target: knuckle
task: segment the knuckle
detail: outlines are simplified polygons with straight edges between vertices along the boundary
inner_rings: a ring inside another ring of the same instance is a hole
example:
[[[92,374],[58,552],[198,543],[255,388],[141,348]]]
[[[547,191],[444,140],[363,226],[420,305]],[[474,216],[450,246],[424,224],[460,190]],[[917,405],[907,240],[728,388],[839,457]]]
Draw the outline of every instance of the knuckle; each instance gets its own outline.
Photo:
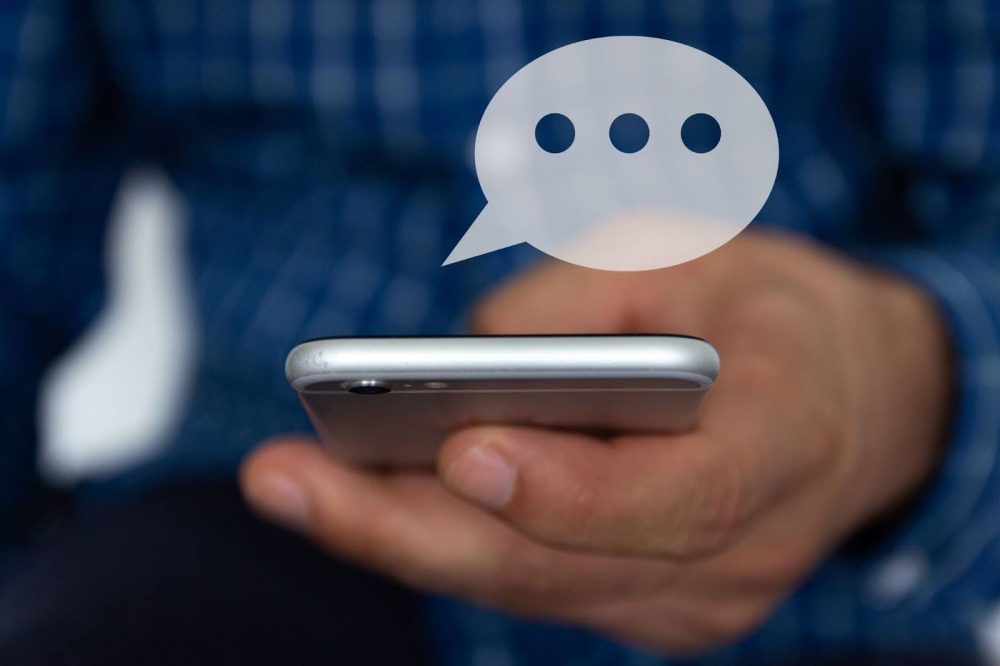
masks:
[[[754,516],[754,509],[748,502],[748,479],[742,464],[735,456],[728,456],[715,451],[703,451],[695,458],[685,459],[687,472],[671,490],[668,498],[656,497],[659,506],[650,505],[650,497],[643,492],[632,504],[633,513],[642,515],[621,523],[627,526],[631,536],[641,535],[639,541],[623,549],[621,554],[662,558],[681,561],[698,560],[717,555],[731,547],[743,534]]]
[[[566,514],[569,520],[555,522],[565,534],[561,541],[568,546],[577,545],[591,533],[605,504],[603,486],[598,479],[592,481],[586,480],[577,484],[567,499]]]
[[[729,458],[722,457],[710,465],[697,483],[699,490],[693,494],[692,515],[687,535],[686,554],[695,557],[704,557],[716,554],[730,547],[740,535],[749,518],[745,503],[746,483],[741,467]]]
[[[609,542],[616,541],[622,528],[608,514],[608,489],[602,479],[586,472],[582,472],[561,486],[558,497],[545,494],[531,496],[526,492],[515,500],[506,512],[507,517],[523,532],[548,547],[577,551],[589,551],[607,546]]]

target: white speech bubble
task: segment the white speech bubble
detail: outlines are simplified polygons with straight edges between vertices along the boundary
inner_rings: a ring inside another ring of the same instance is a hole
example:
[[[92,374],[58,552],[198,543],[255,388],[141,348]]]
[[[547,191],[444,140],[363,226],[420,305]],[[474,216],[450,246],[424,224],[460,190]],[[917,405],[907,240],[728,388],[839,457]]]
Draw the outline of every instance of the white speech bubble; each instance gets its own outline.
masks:
[[[524,242],[567,262],[603,270],[634,271],[667,267],[695,259],[730,241],[752,221],[769,197],[778,170],[778,138],[774,123],[762,99],[748,82],[723,62],[693,47],[664,39],[624,36],[584,40],[547,53],[519,70],[499,89],[485,111],[476,136],[475,160],[478,177],[488,203],[445,261],[446,265]],[[556,112],[571,120],[576,137],[566,151],[552,154],[538,146],[535,129],[541,119]],[[640,116],[649,128],[648,142],[639,152],[625,153],[615,148],[609,133],[613,121],[626,113]],[[689,150],[682,138],[683,123],[699,113],[713,117],[722,131],[717,145],[706,153]]]

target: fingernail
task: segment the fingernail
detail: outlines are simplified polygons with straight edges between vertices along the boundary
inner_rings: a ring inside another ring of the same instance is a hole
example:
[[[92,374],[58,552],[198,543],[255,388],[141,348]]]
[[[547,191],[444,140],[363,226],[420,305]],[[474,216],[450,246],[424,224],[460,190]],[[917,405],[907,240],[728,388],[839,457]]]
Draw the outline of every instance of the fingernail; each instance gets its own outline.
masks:
[[[300,485],[287,476],[278,474],[266,474],[253,480],[246,488],[246,496],[251,505],[265,517],[286,527],[303,533],[307,532],[310,520],[308,499]]]
[[[492,447],[480,445],[468,449],[450,465],[445,474],[445,481],[454,491],[472,501],[492,510],[500,510],[507,506],[514,495],[517,478],[517,469]]]

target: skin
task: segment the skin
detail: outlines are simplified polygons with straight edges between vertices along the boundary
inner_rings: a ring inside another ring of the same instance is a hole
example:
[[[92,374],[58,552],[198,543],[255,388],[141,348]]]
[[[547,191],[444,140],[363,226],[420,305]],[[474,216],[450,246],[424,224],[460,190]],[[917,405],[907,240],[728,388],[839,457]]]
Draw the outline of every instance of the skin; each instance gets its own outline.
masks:
[[[899,507],[921,490],[940,457],[950,397],[950,343],[938,312],[918,288],[801,239],[761,233],[745,235],[706,257],[668,270],[640,273],[607,273],[551,261],[489,294],[476,311],[475,328],[484,333],[623,333],[680,332],[711,340],[722,357],[722,371],[695,431],[680,435],[621,434],[609,440],[523,427],[489,426],[458,431],[443,444],[436,472],[372,472],[342,466],[305,437],[289,437],[265,443],[244,462],[240,479],[247,501],[265,517],[306,534],[331,555],[359,563],[415,587],[459,596],[520,614],[584,625],[627,642],[673,654],[693,655],[714,649],[751,633],[847,536]]]

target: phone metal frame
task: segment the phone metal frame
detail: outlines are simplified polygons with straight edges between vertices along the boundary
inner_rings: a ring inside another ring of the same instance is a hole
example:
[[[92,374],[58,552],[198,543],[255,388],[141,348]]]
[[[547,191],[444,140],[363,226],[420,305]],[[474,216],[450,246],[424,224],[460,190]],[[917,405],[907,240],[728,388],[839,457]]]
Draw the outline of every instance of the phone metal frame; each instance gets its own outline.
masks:
[[[472,424],[507,423],[596,432],[677,432],[693,427],[703,399],[719,374],[721,360],[713,347],[705,340],[684,336],[658,335],[402,337],[334,338],[306,341],[293,349],[286,360],[286,377],[299,395],[322,441],[339,457],[357,463],[424,464],[432,462],[438,446],[450,431]],[[357,396],[350,389],[362,386],[379,388]]]

